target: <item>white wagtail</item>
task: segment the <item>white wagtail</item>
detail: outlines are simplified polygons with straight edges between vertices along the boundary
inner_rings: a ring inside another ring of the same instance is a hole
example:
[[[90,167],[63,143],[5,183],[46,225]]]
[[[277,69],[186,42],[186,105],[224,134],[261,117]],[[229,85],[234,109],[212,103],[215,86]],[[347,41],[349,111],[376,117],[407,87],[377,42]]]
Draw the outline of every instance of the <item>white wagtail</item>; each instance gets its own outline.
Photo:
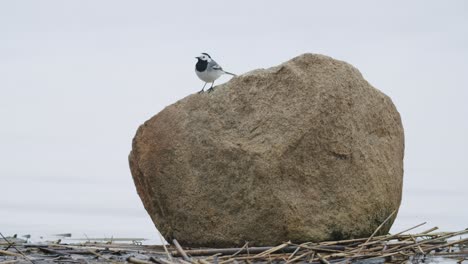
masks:
[[[201,53],[201,55],[194,58],[198,59],[198,60],[195,66],[195,71],[197,75],[201,80],[205,82],[205,83],[202,89],[199,93],[202,93],[207,83],[212,83],[211,87],[208,90],[210,93],[213,89],[214,81],[224,74],[228,74],[233,76],[237,76],[232,73],[224,71],[220,65],[215,61],[206,53]]]

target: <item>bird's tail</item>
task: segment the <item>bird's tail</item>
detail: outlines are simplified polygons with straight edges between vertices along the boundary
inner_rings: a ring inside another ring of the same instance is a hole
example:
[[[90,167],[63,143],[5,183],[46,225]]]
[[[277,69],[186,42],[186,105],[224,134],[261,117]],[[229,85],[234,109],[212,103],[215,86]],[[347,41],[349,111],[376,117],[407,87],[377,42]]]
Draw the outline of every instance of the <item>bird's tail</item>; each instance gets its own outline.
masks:
[[[229,75],[236,76],[238,75],[225,71],[224,72],[224,73]]]

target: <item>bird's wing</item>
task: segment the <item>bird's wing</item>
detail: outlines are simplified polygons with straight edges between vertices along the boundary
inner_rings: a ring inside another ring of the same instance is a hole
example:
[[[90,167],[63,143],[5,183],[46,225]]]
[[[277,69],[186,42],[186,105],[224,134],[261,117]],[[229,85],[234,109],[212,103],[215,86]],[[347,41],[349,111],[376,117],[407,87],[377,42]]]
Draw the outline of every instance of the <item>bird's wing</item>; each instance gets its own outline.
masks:
[[[223,71],[222,67],[217,63],[215,62],[217,61],[211,60],[209,63],[208,67],[214,70],[219,70]]]

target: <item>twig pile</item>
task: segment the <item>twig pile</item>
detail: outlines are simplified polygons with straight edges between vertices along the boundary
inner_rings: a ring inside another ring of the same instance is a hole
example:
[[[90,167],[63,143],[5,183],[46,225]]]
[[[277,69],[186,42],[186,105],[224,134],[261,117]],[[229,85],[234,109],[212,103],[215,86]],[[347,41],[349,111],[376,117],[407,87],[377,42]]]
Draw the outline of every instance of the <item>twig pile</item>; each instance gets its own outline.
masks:
[[[364,238],[316,243],[311,242],[299,244],[289,242],[273,247],[249,247],[248,242],[241,248],[222,248],[190,249],[181,247],[177,241],[173,239],[173,245],[167,246],[151,246],[138,244],[104,243],[62,244],[57,243],[41,244],[35,244],[12,242],[5,238],[3,243],[0,243],[0,264],[43,263],[119,263],[128,262],[136,264],[190,264],[265,263],[345,263],[355,262],[363,260],[375,260],[379,262],[400,262],[411,259],[418,260],[433,256],[454,257],[459,258],[459,263],[468,258],[468,238],[461,238],[468,230],[456,232],[444,232],[434,233],[437,227],[412,235],[405,233],[424,224],[424,223],[396,234]],[[458,240],[449,240],[455,238]]]
[[[389,235],[366,238],[324,242],[296,244],[288,242],[275,247],[249,247],[247,243],[243,248],[214,249],[194,250],[184,250],[177,245],[176,241],[174,241],[176,250],[171,252],[171,256],[182,257],[184,261],[181,263],[216,263],[220,264],[242,262],[271,262],[275,261],[283,263],[322,263],[326,264],[331,263],[347,263],[359,260],[382,259],[388,262],[395,261],[400,261],[412,258],[423,258],[427,256],[435,256],[439,255],[468,257],[468,251],[463,250],[468,244],[468,238],[460,239],[453,241],[447,240],[468,233],[468,230],[457,232],[431,233],[437,229],[436,227],[420,233],[411,235],[407,235],[401,234],[411,229],[393,235]],[[210,256],[205,258],[200,256]],[[418,227],[419,225],[410,229]]]

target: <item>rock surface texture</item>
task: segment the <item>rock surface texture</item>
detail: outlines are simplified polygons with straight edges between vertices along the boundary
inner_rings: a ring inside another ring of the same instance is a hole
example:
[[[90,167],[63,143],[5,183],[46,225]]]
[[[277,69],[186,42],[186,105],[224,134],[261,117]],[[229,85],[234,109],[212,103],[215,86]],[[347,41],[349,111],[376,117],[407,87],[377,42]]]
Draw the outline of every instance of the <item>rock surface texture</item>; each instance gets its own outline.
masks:
[[[304,54],[276,67],[251,71],[215,88],[213,93],[193,94],[169,106],[139,127],[133,142],[133,147],[129,157],[131,170],[139,196],[157,228],[169,242],[175,237],[182,245],[219,247],[230,246],[242,246],[247,240],[251,245],[274,245],[290,240],[295,242],[331,240],[369,236],[400,205],[403,175],[404,137],[400,116],[390,98],[370,85],[357,69],[346,63],[322,55]],[[382,228],[380,233],[387,233],[395,216]]]

